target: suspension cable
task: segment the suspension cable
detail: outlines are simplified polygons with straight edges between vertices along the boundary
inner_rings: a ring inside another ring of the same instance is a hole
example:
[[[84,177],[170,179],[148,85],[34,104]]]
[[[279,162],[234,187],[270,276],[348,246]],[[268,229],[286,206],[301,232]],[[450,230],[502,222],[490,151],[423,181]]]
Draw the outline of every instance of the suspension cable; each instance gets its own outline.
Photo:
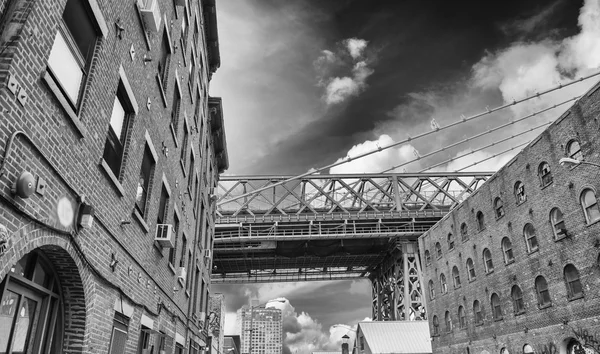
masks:
[[[456,121],[444,126],[439,127],[434,130],[421,133],[413,137],[409,136],[408,138],[390,144],[358,155],[354,157],[347,156],[342,160],[304,173],[257,189],[231,198],[226,200],[218,201],[217,206],[243,198],[284,184],[294,180],[300,179],[349,162],[353,160],[368,156],[411,141],[425,137],[438,132],[470,121],[496,112],[527,101],[564,88],[591,78],[600,75],[600,71],[580,78],[567,83],[556,86],[541,92],[537,92],[535,95],[529,96],[491,109],[487,108],[485,112],[479,113],[469,117],[462,116],[461,120]]]

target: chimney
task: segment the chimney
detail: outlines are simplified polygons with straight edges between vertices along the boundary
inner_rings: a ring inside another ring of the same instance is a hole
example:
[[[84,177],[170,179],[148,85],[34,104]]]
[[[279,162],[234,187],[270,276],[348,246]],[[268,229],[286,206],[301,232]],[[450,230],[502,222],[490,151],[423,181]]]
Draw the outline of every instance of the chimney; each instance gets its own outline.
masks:
[[[348,335],[344,335],[342,338],[343,340],[342,347],[341,345],[342,350],[342,354],[349,354],[349,346],[348,341],[350,337]]]

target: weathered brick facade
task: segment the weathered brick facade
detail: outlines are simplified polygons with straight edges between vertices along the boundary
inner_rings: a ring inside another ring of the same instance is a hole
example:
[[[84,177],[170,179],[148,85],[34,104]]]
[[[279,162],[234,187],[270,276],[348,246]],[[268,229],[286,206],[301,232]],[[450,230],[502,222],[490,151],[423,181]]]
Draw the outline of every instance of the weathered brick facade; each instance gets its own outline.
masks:
[[[596,85],[519,154],[495,174],[473,194],[418,240],[423,268],[433,353],[500,353],[504,350],[510,353],[566,353],[568,344],[578,340],[586,351],[600,352],[600,224],[595,214],[598,209],[597,198],[600,192],[600,167],[584,164],[571,167],[559,165],[559,160],[576,152],[576,140],[580,145],[582,153],[573,157],[594,163],[600,161],[600,85]],[[483,317],[481,323],[476,323],[474,305],[475,300],[480,302]],[[582,205],[581,197],[590,189],[595,195],[586,202],[587,210]],[[562,225],[559,218],[551,219],[552,208],[559,208],[563,215]],[[461,285],[455,286],[453,269],[456,265]],[[493,264],[485,264],[484,253],[487,248]],[[472,259],[475,278],[470,276],[467,264]],[[440,278],[444,274],[448,290],[444,293]],[[524,198],[519,196],[518,181],[524,185]],[[465,309],[464,323],[459,317],[459,306]],[[464,222],[467,232],[464,238],[460,231]],[[522,291],[522,302],[518,304],[519,294],[516,285]],[[441,256],[437,254],[436,243],[441,244]],[[452,326],[446,326],[446,310]],[[479,228],[478,214],[484,217]],[[568,270],[577,268],[579,281],[575,273]],[[491,300],[497,296],[499,301],[493,305]],[[546,280],[547,292],[542,281],[540,276]],[[429,281],[433,284],[433,299]],[[449,233],[454,247],[450,247]]]
[[[18,336],[14,328],[0,328],[0,344],[17,348],[22,338],[27,349],[49,350],[52,345],[66,353],[93,353],[122,352],[114,327],[125,326],[124,352],[137,353],[141,349],[172,353],[182,349],[193,354],[206,346],[206,317],[211,274],[215,204],[214,192],[220,173],[228,167],[221,99],[208,97],[209,81],[220,64],[214,0],[157,0],[160,13],[159,31],[152,31],[140,12],[151,0],[0,0],[0,293],[3,316],[13,316],[8,296],[13,293],[39,300],[37,307],[29,305],[31,329],[27,340]],[[61,56],[56,68],[68,57],[83,62],[81,69],[75,66],[67,74],[56,71],[50,61],[65,26],[71,35],[65,42],[72,48],[82,48],[83,39],[70,26],[80,25],[82,16],[68,19],[66,8],[75,2],[84,10],[96,36],[88,52]],[[175,243],[173,252],[154,241],[158,222],[174,225],[176,217],[179,227],[173,230]],[[121,131],[122,149],[116,163],[108,161],[108,134],[116,129]],[[24,199],[14,192],[16,180],[31,173],[33,193]],[[111,121],[116,105],[115,97],[123,98],[126,121],[117,129]],[[77,97],[70,97],[67,84],[83,71]],[[94,211],[92,227],[83,227],[80,218],[89,205]],[[46,305],[52,298],[60,298],[60,304]],[[150,161],[144,184],[144,161]],[[46,333],[54,331],[54,345]],[[181,278],[179,266],[187,270]],[[43,269],[51,276],[42,279]],[[166,195],[166,202],[161,205],[161,195]],[[29,270],[29,263],[40,266]],[[177,96],[181,105],[173,105]],[[48,308],[56,314],[44,314]],[[24,270],[19,277],[20,263]]]

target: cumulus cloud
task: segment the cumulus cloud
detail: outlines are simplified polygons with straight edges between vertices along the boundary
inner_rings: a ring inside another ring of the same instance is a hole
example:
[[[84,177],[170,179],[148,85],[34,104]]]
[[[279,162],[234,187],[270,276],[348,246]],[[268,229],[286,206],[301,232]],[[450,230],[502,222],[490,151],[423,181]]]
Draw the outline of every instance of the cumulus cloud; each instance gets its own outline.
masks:
[[[384,133],[389,139],[385,138],[386,142],[405,139],[409,135],[415,135],[431,129],[433,119],[439,127],[455,122],[466,116],[485,111],[486,107],[493,107],[513,102],[594,72],[600,67],[600,2],[596,0],[586,0],[580,11],[578,19],[580,33],[560,40],[548,38],[531,42],[517,42],[500,50],[486,53],[472,68],[469,77],[457,82],[445,84],[405,96],[400,104],[389,113],[394,119],[378,126],[371,132],[381,140]],[[416,147],[423,154],[433,151],[505,123],[531,114],[584,93],[598,80],[590,79],[513,106],[508,109],[481,118],[448,130],[425,139],[411,141],[413,146],[405,145],[403,152],[392,149],[336,167],[335,173],[350,173],[375,172],[405,162],[412,148]],[[568,106],[557,109],[537,115],[522,122],[448,150],[419,162],[425,167],[463,153],[465,149],[475,149],[532,127],[555,120]],[[451,163],[440,170],[454,170],[504,150],[508,147],[530,140],[534,135],[527,134]],[[549,6],[540,15],[511,25],[523,28],[533,28],[543,23],[546,17],[556,10],[557,1]],[[479,169],[499,168],[501,163],[508,161],[517,150],[475,167]],[[352,147],[346,156],[351,156],[375,147],[375,142],[368,140]],[[420,166],[414,164],[406,167],[410,171],[418,171]]]
[[[365,53],[368,43],[365,39],[351,38],[342,41],[335,52],[328,50],[322,50],[320,55],[313,63],[317,76],[317,81],[319,86],[324,87],[325,91],[323,95],[323,99],[327,105],[332,105],[341,103],[347,100],[348,98],[357,96],[365,90],[367,86],[366,81],[369,76],[373,74],[374,70],[368,66],[374,60]]]

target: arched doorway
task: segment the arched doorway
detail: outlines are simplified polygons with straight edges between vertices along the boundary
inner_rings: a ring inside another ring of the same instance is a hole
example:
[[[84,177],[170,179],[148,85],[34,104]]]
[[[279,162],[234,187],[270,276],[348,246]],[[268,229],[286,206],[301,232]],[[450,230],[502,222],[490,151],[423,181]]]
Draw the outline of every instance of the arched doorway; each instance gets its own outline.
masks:
[[[569,354],[598,354],[593,349],[584,347],[581,345],[579,341],[573,338],[570,338],[567,343],[566,348],[566,353]]]
[[[63,346],[62,339],[64,316],[63,304],[58,276],[51,263],[41,251],[32,251],[19,260],[10,270],[0,285],[0,353],[30,353],[45,352],[56,353],[61,352]]]

